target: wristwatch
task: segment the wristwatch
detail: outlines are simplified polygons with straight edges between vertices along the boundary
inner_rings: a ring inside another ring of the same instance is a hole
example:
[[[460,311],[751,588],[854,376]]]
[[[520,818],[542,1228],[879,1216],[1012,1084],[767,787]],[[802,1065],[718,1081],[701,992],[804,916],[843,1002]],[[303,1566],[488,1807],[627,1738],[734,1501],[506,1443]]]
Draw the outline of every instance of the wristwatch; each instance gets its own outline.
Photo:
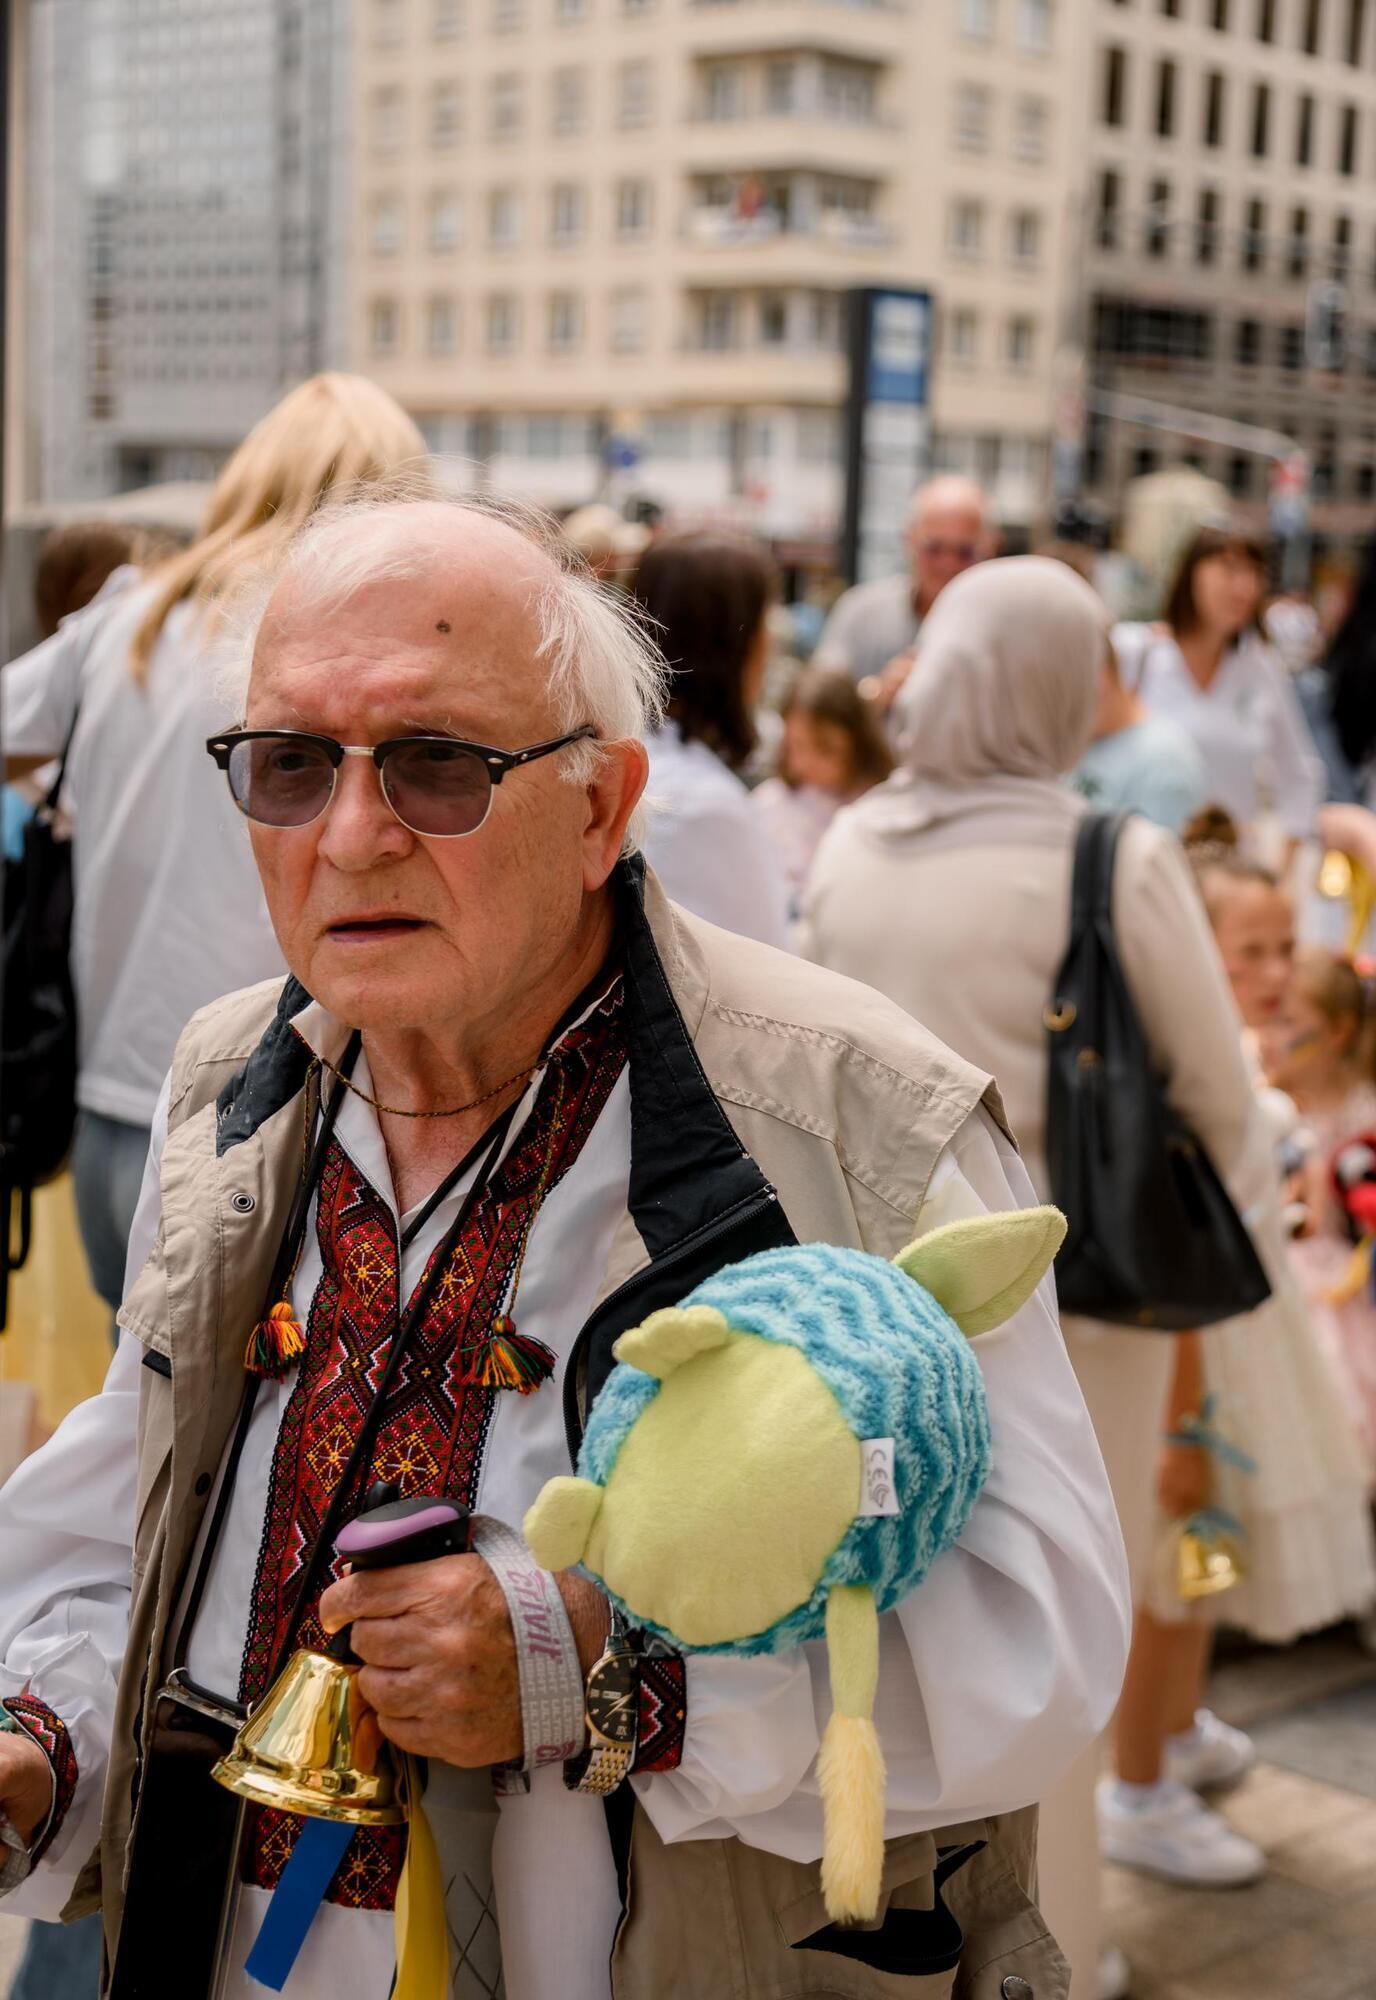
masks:
[[[588,1735],[587,1747],[565,1764],[565,1783],[570,1789],[601,1796],[609,1794],[623,1782],[631,1767],[635,1752],[639,1696],[639,1655],[631,1639],[625,1618],[612,1606],[609,1633],[604,1650],[589,1672],[585,1694],[585,1719]]]

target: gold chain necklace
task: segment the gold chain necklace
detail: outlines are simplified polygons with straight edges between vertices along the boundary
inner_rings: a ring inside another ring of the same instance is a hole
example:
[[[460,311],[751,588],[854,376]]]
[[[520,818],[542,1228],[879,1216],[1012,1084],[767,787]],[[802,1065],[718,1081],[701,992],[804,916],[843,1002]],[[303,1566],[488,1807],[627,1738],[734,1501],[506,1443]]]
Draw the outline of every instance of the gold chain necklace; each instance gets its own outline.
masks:
[[[328,1059],[321,1056],[316,1059],[344,1084],[348,1090],[385,1115],[419,1119],[447,1118],[457,1116],[479,1107],[499,1096],[514,1084],[529,1079],[542,1065],[538,1061],[515,1073],[482,1095],[467,1103],[441,1110],[419,1110],[388,1107],[365,1091]]]

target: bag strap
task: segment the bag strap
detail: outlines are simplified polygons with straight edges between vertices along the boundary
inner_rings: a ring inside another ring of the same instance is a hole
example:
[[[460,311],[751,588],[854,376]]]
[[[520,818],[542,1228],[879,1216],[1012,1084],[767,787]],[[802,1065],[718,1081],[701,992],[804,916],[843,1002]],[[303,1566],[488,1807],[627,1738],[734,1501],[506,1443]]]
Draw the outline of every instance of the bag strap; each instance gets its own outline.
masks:
[[[69,727],[60,755],[57,772],[44,800],[42,809],[49,814],[55,811],[65,780],[71,749],[79,718],[81,702],[78,697],[78,704]]]

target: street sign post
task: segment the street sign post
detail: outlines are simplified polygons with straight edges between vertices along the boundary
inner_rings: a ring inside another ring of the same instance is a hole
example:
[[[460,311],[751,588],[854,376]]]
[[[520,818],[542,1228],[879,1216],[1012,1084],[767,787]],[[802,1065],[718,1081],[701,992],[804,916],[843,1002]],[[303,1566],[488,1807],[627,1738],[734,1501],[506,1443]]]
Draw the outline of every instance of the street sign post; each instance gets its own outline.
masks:
[[[848,294],[850,379],[846,416],[846,484],[840,569],[848,581],[862,581],[903,568],[903,535],[912,493],[930,468],[929,391],[933,300],[925,290],[858,288]]]

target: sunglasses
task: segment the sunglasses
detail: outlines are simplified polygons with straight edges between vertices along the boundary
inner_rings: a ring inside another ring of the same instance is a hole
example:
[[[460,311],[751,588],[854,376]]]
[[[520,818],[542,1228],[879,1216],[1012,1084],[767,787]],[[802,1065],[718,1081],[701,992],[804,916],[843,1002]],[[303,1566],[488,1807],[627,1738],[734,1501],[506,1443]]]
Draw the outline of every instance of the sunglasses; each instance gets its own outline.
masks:
[[[421,735],[390,739],[373,746],[346,745],[324,735],[294,730],[237,730],[207,739],[206,750],[226,774],[235,806],[256,824],[283,829],[301,828],[317,820],[330,804],[344,757],[369,757],[377,767],[383,796],[396,818],[412,832],[430,838],[456,838],[477,832],[489,814],[493,789],[510,771],[597,735],[594,726],[586,725],[558,738],[510,752],[445,736]]]
[[[947,542],[939,539],[925,539],[919,544],[918,553],[929,560],[947,559],[971,567],[979,554],[977,544]]]

